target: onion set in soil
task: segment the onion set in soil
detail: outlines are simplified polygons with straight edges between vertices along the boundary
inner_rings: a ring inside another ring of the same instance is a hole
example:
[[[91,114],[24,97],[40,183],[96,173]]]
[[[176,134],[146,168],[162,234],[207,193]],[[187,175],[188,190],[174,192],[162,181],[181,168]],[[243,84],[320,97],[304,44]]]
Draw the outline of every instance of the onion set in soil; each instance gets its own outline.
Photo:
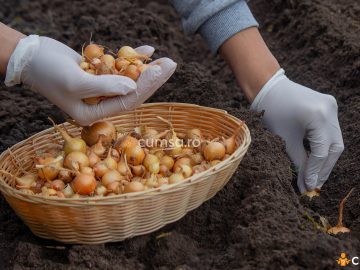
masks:
[[[50,197],[71,198],[113,196],[126,193],[139,192],[164,186],[180,183],[195,174],[200,173],[228,158],[236,149],[236,135],[239,130],[227,138],[207,138],[200,129],[194,128],[181,133],[175,130],[172,123],[158,116],[159,120],[166,123],[169,128],[162,130],[146,127],[138,127],[127,133],[119,133],[111,121],[100,121],[82,128],[81,137],[72,137],[64,127],[60,127],[50,120],[63,139],[62,149],[50,149],[36,156],[34,160],[34,166],[30,172],[23,172],[20,176],[12,175],[4,171],[0,172],[13,176],[15,183],[15,188],[27,194]],[[86,59],[93,60],[98,58],[102,59],[104,49],[94,46],[85,49]],[[135,54],[131,49],[127,48],[119,51],[118,56],[130,61],[148,58]],[[195,140],[199,142],[195,144],[190,142]]]
[[[350,231],[350,229],[344,226],[343,223],[343,211],[346,200],[348,199],[352,192],[353,192],[354,188],[352,188],[349,192],[341,201],[339,205],[339,213],[338,222],[336,226],[327,229],[327,233],[335,235],[339,233],[349,233]]]

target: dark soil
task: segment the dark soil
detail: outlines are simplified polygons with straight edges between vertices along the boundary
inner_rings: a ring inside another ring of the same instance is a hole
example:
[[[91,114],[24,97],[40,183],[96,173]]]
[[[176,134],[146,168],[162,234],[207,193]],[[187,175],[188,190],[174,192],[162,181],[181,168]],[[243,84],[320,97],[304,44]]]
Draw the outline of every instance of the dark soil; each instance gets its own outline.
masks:
[[[333,94],[339,102],[339,115],[346,147],[345,151],[335,168],[320,197],[310,202],[299,197],[294,187],[294,175],[282,140],[262,128],[260,115],[250,113],[245,99],[223,61],[209,53],[199,37],[187,37],[183,35],[179,19],[171,7],[163,3],[94,0],[80,1],[40,1],[0,0],[0,20],[26,33],[35,33],[55,38],[80,51],[81,44],[89,38],[92,31],[95,41],[112,48],[124,44],[137,45],[150,44],[158,49],[156,56],[168,55],[179,63],[178,71],[156,94],[150,101],[173,101],[186,102],[221,108],[246,121],[251,130],[253,142],[249,151],[229,184],[212,199],[177,222],[148,235],[134,238],[123,242],[92,246],[68,245],[41,239],[33,235],[0,196],[0,269],[232,269],[334,269],[340,252],[344,251],[350,256],[360,256],[360,193],[359,161],[360,151],[359,123],[360,113],[360,2],[351,0],[326,1],[316,0],[252,0],[251,6],[260,23],[263,36],[291,79],[325,93]],[[49,126],[48,115],[59,121],[65,120],[62,113],[43,98],[20,87],[6,88],[0,85],[0,150],[4,150],[15,143]],[[337,237],[330,236],[315,228],[308,215],[317,220],[320,215],[328,218],[331,224],[336,224],[338,203],[352,187],[357,188],[347,202],[344,214],[345,223],[353,232]],[[163,232],[168,233],[160,239],[155,238]]]

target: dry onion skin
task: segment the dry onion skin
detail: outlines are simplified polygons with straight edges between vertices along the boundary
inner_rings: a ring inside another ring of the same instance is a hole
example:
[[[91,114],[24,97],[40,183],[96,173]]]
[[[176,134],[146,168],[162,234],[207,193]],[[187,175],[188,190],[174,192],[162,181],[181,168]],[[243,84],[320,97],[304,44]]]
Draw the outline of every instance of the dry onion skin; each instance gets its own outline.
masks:
[[[230,156],[235,150],[237,136],[232,135],[227,138],[222,137],[205,139],[200,129],[194,128],[177,132],[171,122],[159,117],[157,118],[168,124],[168,129],[161,130],[147,127],[139,127],[124,133],[118,133],[116,127],[110,121],[99,121],[89,126],[83,127],[80,138],[74,138],[69,135],[66,130],[55,125],[64,138],[63,148],[50,149],[35,158],[35,173],[24,172],[19,176],[14,176],[2,170],[0,172],[13,177],[15,188],[28,195],[57,197],[61,199],[71,198],[102,197],[114,196],[136,192],[142,192],[147,190],[175,184],[180,184],[195,174],[203,172],[217,165]],[[192,140],[200,140],[200,144],[193,146],[189,144],[176,144],[171,148],[161,146],[156,140],[166,140],[170,146],[172,141],[180,138],[188,143]],[[142,141],[149,142],[153,141],[156,145],[141,144]],[[112,58],[108,57],[109,64]]]
[[[140,77],[141,73],[145,71],[149,66],[147,63],[150,59],[147,55],[139,54],[130,46],[124,46],[119,49],[116,55],[110,50],[106,53],[103,46],[93,43],[91,43],[85,47],[82,52],[82,60],[79,66],[85,72],[92,75],[100,75],[109,74],[125,76],[130,78],[135,81]],[[109,97],[91,97],[83,99],[84,102],[90,105],[94,105]]]

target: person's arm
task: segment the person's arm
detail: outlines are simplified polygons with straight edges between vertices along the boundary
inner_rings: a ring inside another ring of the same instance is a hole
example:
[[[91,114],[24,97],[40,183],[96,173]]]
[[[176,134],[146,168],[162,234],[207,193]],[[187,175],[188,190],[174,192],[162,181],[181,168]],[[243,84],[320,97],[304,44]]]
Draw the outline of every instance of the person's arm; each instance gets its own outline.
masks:
[[[321,188],[329,176],[344,147],[342,136],[337,115],[337,103],[333,96],[323,94],[293,82],[286,77],[283,70],[269,50],[262,38],[257,28],[257,23],[244,0],[217,0],[211,1],[201,0],[193,1],[171,0],[174,6],[182,17],[184,29],[187,33],[199,32],[213,53],[219,52],[231,67],[238,83],[251,103],[251,110],[259,112],[264,111],[263,122],[271,131],[279,135],[285,140],[288,154],[299,170],[297,183],[301,193]],[[304,136],[310,141],[311,153],[307,155],[303,145]]]
[[[24,38],[26,36],[25,35],[11,28],[0,22],[0,42],[1,46],[0,55],[0,75],[5,76],[8,63],[8,62],[20,39]]]
[[[257,27],[250,27],[239,32],[224,42],[220,48],[219,51],[221,55],[229,65],[235,76],[239,85],[250,103],[253,101],[258,93],[265,84],[281,67],[266,45],[259,32]]]

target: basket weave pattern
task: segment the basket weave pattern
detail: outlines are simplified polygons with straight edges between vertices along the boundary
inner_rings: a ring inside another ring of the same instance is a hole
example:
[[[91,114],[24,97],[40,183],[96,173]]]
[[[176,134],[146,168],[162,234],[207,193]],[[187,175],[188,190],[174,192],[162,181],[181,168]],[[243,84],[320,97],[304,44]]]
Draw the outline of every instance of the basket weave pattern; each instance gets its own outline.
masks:
[[[213,197],[229,180],[247,151],[251,141],[249,130],[241,121],[221,110],[189,104],[175,103],[152,103],[143,105],[134,111],[126,112],[108,119],[126,132],[138,126],[145,126],[162,130],[167,128],[165,123],[155,117],[160,116],[172,122],[176,132],[184,132],[191,128],[199,128],[204,135],[215,138],[220,136],[229,137],[240,125],[241,129],[236,138],[237,149],[229,158],[206,171],[194,175],[180,183],[172,185],[165,185],[158,188],[136,193],[131,193],[108,197],[70,198],[46,197],[25,194],[14,188],[16,179],[0,173],[0,191],[19,217],[26,223],[34,234],[43,238],[52,239],[67,243],[93,244],[118,241],[131,237],[152,232],[167,224],[180,219],[188,212],[198,207],[205,201]],[[0,168],[14,175],[19,175],[22,169],[31,171],[34,166],[34,158],[37,153],[58,145],[62,145],[62,137],[51,127],[15,145],[0,155]],[[65,126],[72,135],[79,136],[81,129],[65,122]]]

